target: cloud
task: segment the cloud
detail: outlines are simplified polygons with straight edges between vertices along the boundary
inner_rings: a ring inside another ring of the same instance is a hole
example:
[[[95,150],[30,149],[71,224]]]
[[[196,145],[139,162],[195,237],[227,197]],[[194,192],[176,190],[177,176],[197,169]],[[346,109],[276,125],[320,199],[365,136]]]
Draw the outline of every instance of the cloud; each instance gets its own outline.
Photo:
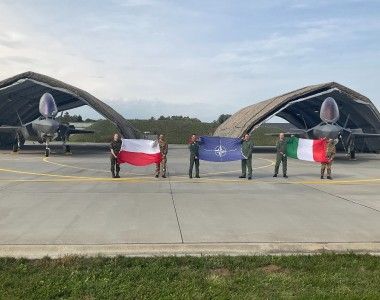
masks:
[[[373,98],[379,98],[376,84],[379,52],[380,17],[376,10],[364,11],[365,7],[359,3],[345,5],[345,15],[338,14],[335,9],[341,1],[333,1],[327,11],[323,2],[281,0],[265,1],[243,1],[232,5],[227,1],[201,1],[173,3],[169,1],[138,0],[97,2],[57,1],[33,1],[0,1],[0,80],[28,70],[49,75],[83,89],[124,112],[128,117],[151,116],[157,111],[165,115],[165,110],[174,114],[191,114],[207,120],[214,120],[219,113],[230,113],[244,106],[305,85],[334,80],[361,88]],[[312,11],[306,7],[312,4],[316,7]],[[371,74],[371,80],[365,80],[366,74]],[[360,14],[356,14],[356,9],[362,9]]]

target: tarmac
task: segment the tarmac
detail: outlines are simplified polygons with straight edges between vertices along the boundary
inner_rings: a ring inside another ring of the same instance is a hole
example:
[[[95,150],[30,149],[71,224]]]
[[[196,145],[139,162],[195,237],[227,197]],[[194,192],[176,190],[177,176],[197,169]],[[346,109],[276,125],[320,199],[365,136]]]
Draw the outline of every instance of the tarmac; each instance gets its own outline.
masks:
[[[274,152],[256,150],[253,156],[254,177],[251,181],[237,178],[240,174],[240,162],[218,163],[200,161],[201,179],[189,179],[187,174],[189,153],[185,146],[170,145],[168,157],[168,178],[154,178],[154,166],[142,167],[122,165],[121,179],[110,179],[108,151],[106,145],[83,144],[72,146],[72,155],[65,155],[60,147],[54,147],[50,157],[44,158],[44,147],[39,145],[28,145],[16,155],[7,150],[0,150],[0,256],[39,258],[44,256],[57,257],[67,255],[115,255],[138,256],[165,255],[222,255],[285,254],[311,254],[329,251],[380,254],[380,154],[358,154],[356,161],[349,161],[340,153],[333,164],[333,181],[319,179],[320,165],[292,159],[288,160],[288,179],[281,177],[273,178]]]

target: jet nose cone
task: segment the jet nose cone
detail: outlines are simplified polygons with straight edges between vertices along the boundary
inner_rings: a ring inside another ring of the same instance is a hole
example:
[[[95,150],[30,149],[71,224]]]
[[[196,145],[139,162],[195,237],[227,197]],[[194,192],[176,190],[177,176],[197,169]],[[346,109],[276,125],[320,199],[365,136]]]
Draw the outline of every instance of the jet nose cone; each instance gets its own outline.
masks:
[[[50,93],[44,93],[40,99],[39,106],[39,110],[42,116],[46,117],[44,118],[49,118],[54,117],[57,113],[58,111],[56,103],[53,97]]]
[[[338,121],[339,117],[339,111],[338,106],[336,102],[333,97],[327,97],[323,102],[321,106],[320,112],[320,116],[321,120],[327,123],[334,123]]]

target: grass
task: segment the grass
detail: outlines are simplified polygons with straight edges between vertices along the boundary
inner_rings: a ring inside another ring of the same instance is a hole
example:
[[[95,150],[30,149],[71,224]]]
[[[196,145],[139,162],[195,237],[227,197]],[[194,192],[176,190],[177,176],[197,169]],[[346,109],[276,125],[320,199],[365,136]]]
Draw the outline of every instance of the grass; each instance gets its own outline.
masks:
[[[184,144],[188,142],[190,135],[194,133],[198,135],[212,135],[217,127],[217,123],[207,123],[191,120],[130,120],[133,126],[142,132],[148,131],[152,133],[156,132],[165,134],[169,143],[174,144]],[[118,131],[116,126],[108,120],[101,120],[91,125],[88,129],[96,131],[94,134],[74,135],[70,137],[70,141],[75,142],[108,142],[111,140],[113,133]],[[272,128],[258,128],[252,135],[255,145],[261,146],[274,145],[275,143],[276,137],[268,136],[264,135],[267,133],[276,133],[281,131],[280,129]]]
[[[120,257],[112,258],[102,258],[66,257],[55,260],[47,258],[36,260],[0,258],[0,299],[60,299],[64,298],[97,299],[240,299],[266,299],[289,298],[316,299],[325,298],[380,299],[380,257],[365,255],[343,254],[324,254],[313,256],[265,256],[243,257],[173,257],[131,258]]]

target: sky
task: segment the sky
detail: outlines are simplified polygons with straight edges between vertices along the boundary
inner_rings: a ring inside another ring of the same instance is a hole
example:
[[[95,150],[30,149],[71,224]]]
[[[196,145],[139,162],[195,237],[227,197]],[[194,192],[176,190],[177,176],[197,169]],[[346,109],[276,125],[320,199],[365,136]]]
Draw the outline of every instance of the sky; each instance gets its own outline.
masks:
[[[243,107],[307,85],[335,81],[354,89],[370,98],[380,108],[380,0],[276,0],[226,1],[112,0],[108,1],[60,0],[0,0],[0,80],[29,70],[51,76],[83,89],[110,105],[127,118],[146,118],[163,115],[185,115],[207,121],[215,120],[220,114],[227,113],[231,114]],[[93,110],[81,108],[74,111],[86,117],[97,117]]]

